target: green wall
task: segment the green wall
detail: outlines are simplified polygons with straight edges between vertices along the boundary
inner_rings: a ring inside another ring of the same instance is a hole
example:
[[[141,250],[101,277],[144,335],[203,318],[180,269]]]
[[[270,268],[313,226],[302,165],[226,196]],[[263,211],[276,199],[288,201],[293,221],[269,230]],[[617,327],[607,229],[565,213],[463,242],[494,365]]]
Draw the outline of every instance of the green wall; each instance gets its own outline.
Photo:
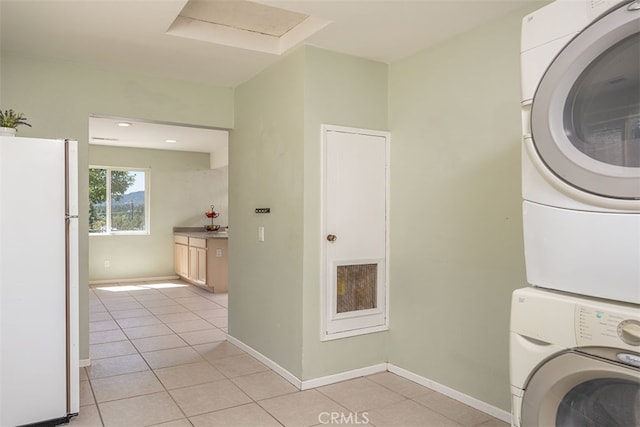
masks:
[[[230,133],[229,156],[229,333],[277,363],[299,378],[302,374],[302,287],[303,231],[304,139],[303,116],[304,88],[304,50],[299,50],[238,87],[235,92],[235,127]],[[263,242],[258,241],[258,226],[265,227],[265,238]],[[255,208],[271,208],[271,214],[255,214]]]
[[[520,178],[520,100],[519,39],[521,20],[529,10],[513,14],[390,65],[390,127],[392,131],[391,248],[391,328],[389,336],[389,361],[398,366],[503,409],[509,409],[509,328],[510,294],[514,289],[526,286],[522,236]]]
[[[386,362],[386,332],[320,343],[320,292],[319,273],[320,251],[320,125],[324,123],[376,129],[386,129],[387,65],[309,47],[303,47],[236,89],[235,108],[235,126],[230,135],[230,201],[230,334],[271,359],[302,380],[310,379]],[[271,207],[271,214],[258,215],[253,212],[256,207]],[[257,242],[258,226],[265,226],[265,242]]]
[[[24,111],[34,128],[21,130],[20,135],[47,137],[69,136],[79,139],[81,162],[88,165],[88,115],[99,114],[230,128],[229,169],[230,333],[304,380],[386,361],[505,410],[509,408],[508,351],[509,298],[512,290],[526,285],[522,250],[520,196],[519,34],[521,17],[531,10],[523,10],[389,65],[304,46],[235,89],[211,87],[67,63],[3,57],[0,72],[0,107]],[[391,267],[390,331],[328,342],[320,342],[319,239],[320,123],[391,130]],[[82,356],[87,357],[87,294],[82,288]],[[85,212],[80,252],[87,254],[88,242]],[[84,254],[81,279],[88,281],[89,257]],[[257,227],[265,226],[265,242],[257,242]],[[271,215],[254,214],[256,207],[271,207]],[[81,197],[87,198],[87,187],[81,187]]]
[[[159,78],[152,76],[102,68],[62,61],[2,56],[0,64],[0,108],[10,108],[24,113],[33,127],[20,129],[18,136],[49,138],[73,138],[79,141],[80,181],[79,196],[81,201],[88,200],[88,117],[93,114],[115,116],[226,128],[233,127],[233,89]],[[88,329],[88,288],[81,284],[88,284],[88,212],[80,211],[80,358],[89,358]]]
[[[160,277],[173,276],[173,226],[199,227],[209,223],[203,212],[213,203],[220,214],[215,223],[227,226],[228,167],[209,169],[209,153],[200,153],[89,145],[89,164],[94,165],[150,169],[150,235],[93,235],[89,237],[89,280],[94,281]],[[110,260],[110,268],[104,268],[104,259]]]
[[[381,332],[325,342],[320,341],[320,254],[322,240],[320,216],[321,160],[321,143],[320,124],[329,124],[368,129],[387,130],[387,65],[379,62],[367,60],[307,46],[305,66],[305,92],[304,109],[305,113],[304,194],[304,288],[303,302],[304,316],[304,331],[303,380],[311,379],[387,362],[386,332]]]

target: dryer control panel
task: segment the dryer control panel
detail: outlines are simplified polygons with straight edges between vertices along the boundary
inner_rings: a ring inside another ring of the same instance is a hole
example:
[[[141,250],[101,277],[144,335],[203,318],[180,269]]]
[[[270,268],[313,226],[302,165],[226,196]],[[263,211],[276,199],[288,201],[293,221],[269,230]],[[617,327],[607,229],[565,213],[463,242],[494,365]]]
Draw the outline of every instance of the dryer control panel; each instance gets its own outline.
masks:
[[[575,319],[576,339],[578,346],[607,346],[619,348],[625,348],[638,351],[640,347],[640,316],[636,310],[625,305],[618,307],[608,303],[594,305],[576,304]]]
[[[628,344],[635,346],[640,346],[640,321],[635,320],[631,319],[627,319],[622,322],[618,325],[618,334],[623,341]]]

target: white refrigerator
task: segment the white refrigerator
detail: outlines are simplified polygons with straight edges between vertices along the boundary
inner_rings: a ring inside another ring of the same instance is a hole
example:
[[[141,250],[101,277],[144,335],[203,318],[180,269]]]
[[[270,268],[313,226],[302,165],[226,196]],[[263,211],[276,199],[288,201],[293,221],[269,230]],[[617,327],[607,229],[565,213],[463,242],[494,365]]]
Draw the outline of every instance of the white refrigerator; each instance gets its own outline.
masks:
[[[0,137],[0,426],[4,427],[46,422],[53,424],[65,422],[79,410],[78,298],[78,173],[77,142],[73,141],[10,137]]]

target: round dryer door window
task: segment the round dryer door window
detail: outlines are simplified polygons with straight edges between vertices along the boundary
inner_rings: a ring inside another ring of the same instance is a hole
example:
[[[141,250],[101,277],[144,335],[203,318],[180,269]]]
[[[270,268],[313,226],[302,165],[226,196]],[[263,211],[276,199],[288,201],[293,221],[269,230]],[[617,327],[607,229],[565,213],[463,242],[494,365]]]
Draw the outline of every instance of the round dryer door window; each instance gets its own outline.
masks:
[[[565,395],[559,404],[556,416],[556,426],[636,426],[640,421],[640,382],[618,378],[600,378],[598,379],[588,380],[578,385]]]
[[[523,397],[520,425],[524,427],[554,426],[561,427],[599,427],[604,426],[627,427],[640,425],[640,370],[637,366],[618,363],[617,354],[624,352],[623,350],[601,347],[592,347],[577,351],[571,350],[557,355],[546,361],[533,372],[526,385]],[[633,358],[639,358],[640,354],[634,353]]]
[[[578,35],[563,49],[548,68],[539,85],[534,97],[531,116],[532,137],[538,154],[550,171],[569,184],[584,191],[606,197],[624,199],[640,199],[640,11],[624,5],[597,20]]]

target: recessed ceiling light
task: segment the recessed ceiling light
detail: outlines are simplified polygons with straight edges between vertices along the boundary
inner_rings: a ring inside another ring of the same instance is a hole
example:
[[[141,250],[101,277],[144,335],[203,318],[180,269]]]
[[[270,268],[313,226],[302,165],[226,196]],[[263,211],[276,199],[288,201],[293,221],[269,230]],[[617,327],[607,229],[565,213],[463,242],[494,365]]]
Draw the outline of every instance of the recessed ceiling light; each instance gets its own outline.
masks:
[[[92,140],[109,141],[118,141],[118,139],[117,138],[101,137],[92,137]]]
[[[164,142],[171,143],[175,143],[178,141],[174,139],[168,139]]]
[[[127,122],[119,122],[118,121],[117,126],[124,127],[128,127],[132,125],[131,123]]]

